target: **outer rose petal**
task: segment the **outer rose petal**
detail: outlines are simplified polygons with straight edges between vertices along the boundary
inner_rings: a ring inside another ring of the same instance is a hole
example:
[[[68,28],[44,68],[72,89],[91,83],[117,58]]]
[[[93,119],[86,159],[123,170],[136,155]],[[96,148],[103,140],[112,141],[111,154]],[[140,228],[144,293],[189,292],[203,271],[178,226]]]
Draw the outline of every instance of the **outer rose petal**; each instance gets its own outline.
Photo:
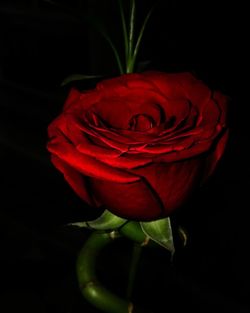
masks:
[[[224,152],[228,139],[229,131],[227,131],[229,130],[225,131],[221,138],[219,138],[214,151],[208,156],[207,160],[207,164],[205,172],[203,179],[204,182],[208,177],[212,175],[216,167],[218,162],[221,158]]]
[[[76,170],[84,175],[98,178],[103,179],[108,181],[112,181],[120,183],[129,183],[134,182],[139,180],[140,178],[123,170],[120,170],[102,163],[95,159],[86,155],[82,154],[76,150],[76,148],[66,141],[62,136],[59,136],[50,141],[47,147],[50,152],[55,155],[61,159]]]
[[[227,116],[227,111],[228,97],[225,96],[219,92],[216,91],[213,95],[213,98],[219,107],[221,112],[220,117],[219,124],[218,124],[223,130],[222,134],[218,139],[213,142],[215,144],[214,151],[211,151],[211,153],[207,158],[207,164],[205,174],[203,178],[204,182],[208,177],[212,175],[216,167],[218,162],[221,158],[225,150],[228,139],[229,133],[228,129],[225,129],[225,125]]]
[[[63,108],[64,112],[77,112],[81,111],[86,110],[90,107],[101,98],[99,94],[96,90],[92,90],[87,92],[80,92],[73,88],[70,91]]]
[[[97,86],[97,90],[102,93],[102,95],[106,98],[108,98],[116,96],[121,97],[128,92],[128,89],[134,89],[132,88],[140,89],[153,90],[154,88],[150,82],[146,79],[144,79],[143,74],[139,74],[134,73],[130,74],[124,75],[118,77],[102,81]]]
[[[124,129],[128,129],[130,122],[132,117],[139,114],[145,114],[149,116],[159,125],[161,121],[163,112],[162,108],[159,104],[167,100],[160,95],[154,92],[146,90],[139,89],[135,90],[131,90],[127,89],[123,96],[113,95],[111,94],[109,98],[105,98],[101,100],[92,106],[91,110],[98,116],[107,124],[113,128]]]
[[[201,81],[195,78],[192,74],[187,72],[183,73],[170,74],[155,72],[145,72],[143,74],[145,78],[148,78],[162,94],[171,99],[186,99],[190,100],[196,106],[200,107],[204,103],[208,101],[211,95],[210,89]]]
[[[54,165],[58,170],[64,174],[65,179],[80,198],[86,202],[91,206],[95,205],[95,204],[89,193],[84,176],[57,157],[52,155],[51,160]]]
[[[184,149],[180,151],[175,151],[157,156],[155,156],[154,161],[157,163],[168,163],[172,162],[183,161],[186,159],[198,157],[206,152],[208,152],[212,145],[212,143],[210,140],[206,140],[199,143],[195,144],[191,147],[187,149]]]
[[[73,145],[77,151],[84,155],[91,157],[113,167],[118,168],[128,169],[146,165],[153,161],[149,158],[142,158],[134,156],[128,159],[123,157],[120,151],[109,147],[104,147],[92,142],[86,135],[78,126],[78,123],[71,114],[63,114],[53,123],[54,127],[58,128]],[[52,126],[52,133],[55,131]]]
[[[226,122],[227,114],[227,109],[229,98],[221,93],[217,91],[215,93],[214,91],[213,98],[215,102],[216,102],[220,109],[221,113],[220,120],[220,124],[224,127]]]
[[[77,146],[77,150],[82,153],[89,156],[96,158],[104,163],[109,165],[113,167],[128,169],[136,168],[137,167],[144,166],[152,162],[153,161],[149,158],[142,158],[134,156],[126,158],[119,154],[115,150],[111,151],[111,149],[102,148],[92,144],[86,144],[86,143]]]
[[[204,160],[201,158],[193,158],[182,162],[155,164],[148,166],[140,168],[134,170],[135,173],[144,177],[150,184],[159,196],[164,206],[164,216],[167,216],[174,210],[184,203],[190,195],[194,188],[199,184],[201,176],[203,172]]]
[[[90,186],[94,195],[98,202],[102,203],[105,207],[118,216],[134,220],[152,220],[161,217],[163,212],[163,206],[159,197],[147,182],[142,178],[140,181],[128,184],[120,184],[112,182],[103,181],[95,178],[90,178]]]

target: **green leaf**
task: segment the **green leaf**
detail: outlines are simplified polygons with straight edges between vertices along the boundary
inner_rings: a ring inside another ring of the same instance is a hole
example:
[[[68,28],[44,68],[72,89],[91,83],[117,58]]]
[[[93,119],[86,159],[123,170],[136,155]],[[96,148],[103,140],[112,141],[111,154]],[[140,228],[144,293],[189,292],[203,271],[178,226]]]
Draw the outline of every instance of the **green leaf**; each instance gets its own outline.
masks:
[[[107,210],[105,210],[101,216],[94,220],[91,221],[79,222],[67,224],[71,226],[76,226],[80,228],[84,228],[82,227],[89,228],[99,230],[108,230],[115,229],[121,226],[127,222],[127,220],[119,217],[113,214]]]
[[[170,218],[163,218],[165,219],[160,219],[155,221],[147,222],[142,222],[140,223],[143,231],[147,237],[148,236],[151,239],[171,252],[172,257],[175,251],[171,223]]]
[[[61,82],[61,86],[64,86],[69,83],[73,81],[86,80],[98,78],[103,77],[100,75],[88,75],[78,74],[74,74],[72,75],[71,75],[64,79],[62,83]]]

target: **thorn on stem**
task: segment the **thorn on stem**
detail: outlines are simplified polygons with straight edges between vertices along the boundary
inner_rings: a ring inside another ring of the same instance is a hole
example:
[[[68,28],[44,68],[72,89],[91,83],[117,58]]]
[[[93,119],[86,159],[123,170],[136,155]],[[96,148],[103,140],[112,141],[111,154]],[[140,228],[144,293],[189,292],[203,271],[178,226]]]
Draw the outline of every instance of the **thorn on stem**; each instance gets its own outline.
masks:
[[[113,240],[117,238],[118,236],[119,238],[119,233],[116,231],[114,230],[109,233],[109,237]]]
[[[142,247],[148,245],[148,244],[150,240],[150,239],[147,235],[145,239],[141,244]]]

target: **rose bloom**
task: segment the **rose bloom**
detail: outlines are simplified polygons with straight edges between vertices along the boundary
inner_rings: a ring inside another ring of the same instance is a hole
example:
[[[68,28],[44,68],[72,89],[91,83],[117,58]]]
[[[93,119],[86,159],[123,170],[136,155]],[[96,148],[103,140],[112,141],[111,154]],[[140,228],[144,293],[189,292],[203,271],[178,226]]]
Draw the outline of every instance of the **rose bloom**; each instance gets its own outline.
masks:
[[[49,126],[49,138],[48,149],[55,167],[63,173],[66,180],[80,197],[91,206],[96,207],[102,206],[118,216],[133,220],[148,221],[166,217],[185,202],[190,195],[214,170],[218,161],[223,154],[228,135],[226,124],[227,98],[218,91],[212,91],[204,84],[189,73],[168,74],[159,72],[147,72],[140,74],[128,74],[100,82],[94,90],[82,92],[72,89],[67,99],[62,112]]]

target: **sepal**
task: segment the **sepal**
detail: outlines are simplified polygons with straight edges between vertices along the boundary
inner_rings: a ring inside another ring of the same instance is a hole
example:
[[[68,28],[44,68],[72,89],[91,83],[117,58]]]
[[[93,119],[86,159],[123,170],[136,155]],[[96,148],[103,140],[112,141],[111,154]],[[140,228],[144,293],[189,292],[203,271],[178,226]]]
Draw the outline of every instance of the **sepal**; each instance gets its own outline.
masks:
[[[75,226],[81,228],[88,228],[98,230],[112,230],[120,227],[127,222],[127,220],[123,218],[121,218],[113,214],[110,211],[106,210],[102,213],[103,214],[94,220],[81,222],[71,223],[67,225],[71,226]]]
[[[170,218],[168,217],[169,218],[165,218],[153,221],[147,222],[140,222],[141,227],[146,236],[147,236],[152,240],[158,244],[162,246],[170,252],[173,257],[175,250],[175,249],[172,230]]]

